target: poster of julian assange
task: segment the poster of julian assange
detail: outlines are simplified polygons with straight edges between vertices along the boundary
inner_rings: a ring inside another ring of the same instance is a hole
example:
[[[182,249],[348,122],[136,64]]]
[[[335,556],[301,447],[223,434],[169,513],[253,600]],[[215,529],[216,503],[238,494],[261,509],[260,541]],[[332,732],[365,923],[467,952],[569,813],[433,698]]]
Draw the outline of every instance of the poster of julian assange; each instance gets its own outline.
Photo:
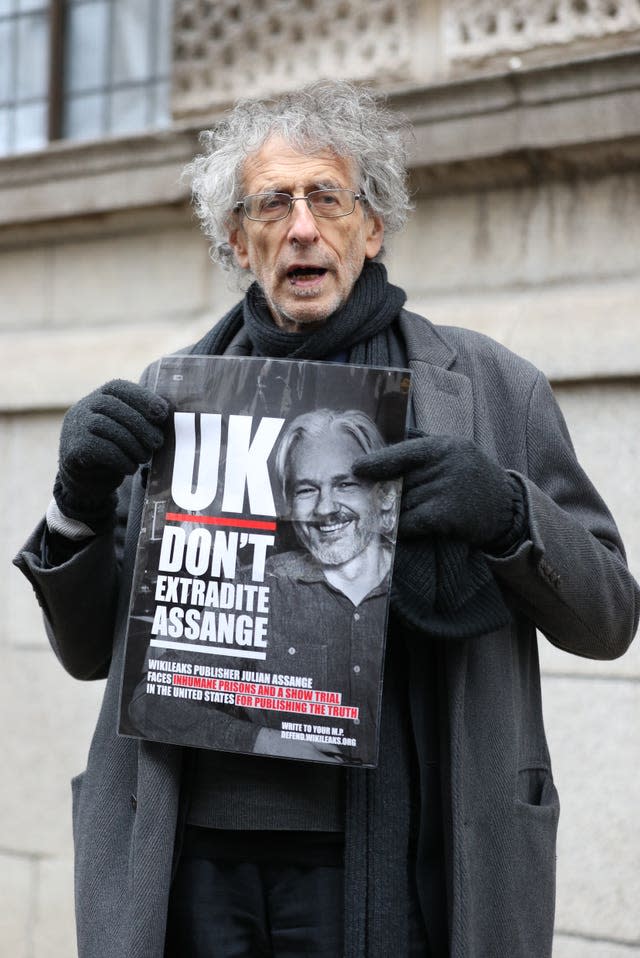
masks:
[[[120,712],[119,734],[180,745],[302,760],[368,766],[376,765],[385,637],[400,491],[399,481],[374,483],[354,476],[351,464],[368,452],[404,438],[411,378],[407,370],[271,359],[177,355],[159,361],[156,390],[173,404],[163,447],[154,455],[150,468],[132,590]]]

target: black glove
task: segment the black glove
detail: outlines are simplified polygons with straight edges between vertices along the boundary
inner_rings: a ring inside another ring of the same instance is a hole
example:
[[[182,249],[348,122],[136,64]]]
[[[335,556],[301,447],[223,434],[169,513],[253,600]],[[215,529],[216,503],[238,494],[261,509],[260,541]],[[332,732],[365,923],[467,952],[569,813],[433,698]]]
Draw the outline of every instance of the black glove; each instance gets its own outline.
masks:
[[[354,474],[377,481],[403,477],[403,489],[399,526],[399,535],[407,537],[430,536],[459,540],[496,554],[506,552],[520,540],[525,530],[524,497],[520,482],[469,440],[448,436],[422,436],[397,443],[358,459],[353,466]]]
[[[95,532],[105,531],[114,523],[116,499],[115,492],[126,475],[134,473],[140,464],[147,462],[153,453],[163,442],[162,426],[169,413],[169,402],[145,387],[123,380],[112,380],[73,405],[64,417],[60,440],[59,469],[54,488],[54,497],[59,508],[66,517],[83,521]]]

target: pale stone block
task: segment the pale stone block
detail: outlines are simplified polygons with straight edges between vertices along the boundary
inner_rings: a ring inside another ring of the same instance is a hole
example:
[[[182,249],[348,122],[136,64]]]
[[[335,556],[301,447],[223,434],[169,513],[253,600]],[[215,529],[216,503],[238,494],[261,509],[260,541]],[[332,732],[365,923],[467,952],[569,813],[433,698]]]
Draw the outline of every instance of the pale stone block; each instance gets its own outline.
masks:
[[[437,324],[463,327],[488,335],[532,362],[554,381],[611,377],[636,376],[640,370],[640,328],[637,321],[638,281],[614,280],[593,287],[586,283],[531,287],[509,290],[481,290],[452,293],[434,292],[411,298],[407,306]],[[602,333],[606,322],[606,336]]]
[[[633,173],[586,180],[547,182],[536,187],[500,189],[418,197],[417,206],[404,231],[390,243],[390,276],[413,297],[423,298],[432,293],[508,289],[521,284],[547,284],[582,279],[590,282],[637,273],[640,268],[640,223],[636,215],[639,177]],[[602,247],[606,235],[606,253]]]
[[[634,283],[606,283],[594,288],[580,284],[560,289],[532,290],[522,296],[515,297],[515,305],[520,310],[504,343],[512,350],[527,357],[553,380],[634,376],[640,371],[640,332],[634,311],[637,307],[638,285]]]
[[[224,270],[218,265],[210,261],[207,283],[207,312],[209,328],[219,321],[231,307],[242,299],[246,290],[254,278],[247,271]],[[203,234],[200,241],[206,244],[206,239]]]
[[[3,251],[0,257],[0,329],[22,329],[26,326],[42,326],[48,319],[50,307],[51,271],[50,253],[47,248],[25,248]],[[25,355],[25,369],[27,364]]]
[[[64,672],[51,652],[10,649],[4,651],[3,662],[4,692],[0,702],[0,726],[2,730],[5,779],[11,786],[0,791],[0,847],[13,852],[40,855],[58,855],[71,859],[71,800],[70,779],[84,768],[90,739],[96,719],[103,687],[103,682],[83,683],[75,681]]]
[[[38,881],[33,934],[33,958],[73,958],[76,954],[76,942],[74,908],[73,861],[66,859],[41,860],[38,865]]]
[[[592,941],[579,937],[574,938],[557,933],[554,939],[553,958],[640,958],[640,944],[622,944],[615,942],[600,940]]]
[[[640,451],[640,383],[593,382],[574,384],[555,384],[554,391],[569,427],[578,458],[610,508],[619,526],[626,546],[631,568],[640,574]]]
[[[172,319],[179,322],[205,307],[209,267],[206,243],[194,227],[179,229],[168,229],[89,239],[82,242],[69,242],[55,247],[52,280],[52,322],[59,326],[85,326],[106,323],[135,324]],[[150,335],[150,353],[154,352]]]
[[[547,677],[543,685],[547,731],[561,802],[558,856],[557,928],[568,934],[619,941],[640,941],[640,834],[637,824],[637,808],[640,791],[640,688],[635,681]]]
[[[405,289],[411,300],[428,297],[432,293],[467,289],[471,281],[468,270],[474,278],[477,272],[478,249],[480,226],[476,220],[478,201],[474,195],[458,196],[445,195],[420,198],[403,231],[389,239],[387,263],[390,280]]]
[[[558,68],[516,72],[503,62],[496,62],[488,75],[472,81],[445,83],[424,94],[419,103],[409,90],[406,103],[399,97],[400,108],[407,106],[416,133],[410,143],[410,162],[413,167],[436,165],[437,180],[446,187],[456,182],[481,189],[485,183],[508,180],[508,173],[520,170],[519,180],[545,179],[562,172],[599,171],[620,163],[640,126],[635,85],[637,54],[622,57],[601,55],[617,48],[602,41],[598,42],[598,56],[584,60],[575,46],[570,70],[565,63]],[[537,63],[549,58],[549,49],[536,52]],[[456,170],[454,164],[462,160],[466,165]],[[536,152],[550,148],[557,153]]]
[[[55,330],[40,334],[35,342],[26,334],[10,333],[2,337],[3,352],[7,358],[7,368],[0,382],[0,408],[9,411],[40,409],[66,410],[71,404],[112,378],[123,378],[137,381],[145,368],[153,360],[194,343],[212,327],[214,320],[208,310],[193,319],[150,324],[133,324],[122,326],[113,324],[79,330]],[[29,373],[24,375],[20,363],[27,345],[29,349]],[[60,376],[60,368],[64,368],[65,375]]]
[[[112,295],[123,299],[119,315],[108,317],[109,306],[91,287],[93,280],[85,272],[101,275],[99,262],[91,264],[90,255],[74,265],[78,272],[75,301],[69,290],[64,293],[73,304],[67,321],[81,325],[34,331],[8,331],[2,336],[3,373],[0,379],[0,410],[63,409],[110,378],[127,378],[137,380],[145,367],[156,358],[194,343],[217,322],[242,295],[238,282],[208,260],[204,238],[195,233],[197,244],[185,257],[191,256],[191,269],[182,269],[178,258],[164,270],[164,286],[173,284],[173,303],[162,283],[155,283],[147,276],[137,275],[138,266],[134,267],[128,288],[124,289],[125,277],[121,276]],[[188,313],[194,302],[193,275],[202,271],[197,310]],[[145,301],[143,309],[134,315],[131,306],[137,298]],[[123,242],[122,252],[126,259],[127,246]],[[146,239],[147,247],[152,248],[152,240]],[[112,253],[119,256],[115,244]]]
[[[32,900],[34,895],[35,873],[35,864],[29,859],[20,855],[0,854],[0,938],[2,954],[12,958],[32,958],[30,944],[32,939],[31,930]]]
[[[48,149],[27,155],[21,154],[2,158],[2,176],[0,180],[0,225],[11,225],[56,222],[56,233],[73,217],[98,215],[106,218],[116,210],[135,210],[137,216],[144,210],[164,204],[176,204],[188,197],[188,187],[181,179],[181,170],[197,148],[197,133],[187,130],[146,132],[92,141],[57,141],[48,145]]]

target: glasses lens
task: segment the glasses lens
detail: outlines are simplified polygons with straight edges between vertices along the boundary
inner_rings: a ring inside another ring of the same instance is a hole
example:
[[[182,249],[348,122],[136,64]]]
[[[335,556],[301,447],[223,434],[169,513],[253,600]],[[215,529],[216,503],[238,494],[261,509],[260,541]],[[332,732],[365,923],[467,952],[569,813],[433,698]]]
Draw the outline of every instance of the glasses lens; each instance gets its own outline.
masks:
[[[314,213],[318,216],[329,217],[342,216],[350,214],[355,209],[355,195],[353,191],[346,189],[335,189],[333,190],[319,190],[310,192],[307,196],[308,203],[310,203]]]
[[[280,193],[263,193],[250,195],[244,198],[244,209],[247,216],[251,219],[263,221],[275,220],[283,218],[288,215],[290,207],[290,198],[288,194]]]

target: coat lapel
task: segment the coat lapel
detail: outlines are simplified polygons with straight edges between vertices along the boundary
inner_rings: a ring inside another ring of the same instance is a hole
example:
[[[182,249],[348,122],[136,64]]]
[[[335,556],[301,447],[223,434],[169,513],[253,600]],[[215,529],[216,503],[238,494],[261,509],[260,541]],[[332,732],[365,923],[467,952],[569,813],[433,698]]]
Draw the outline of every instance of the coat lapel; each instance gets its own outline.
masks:
[[[457,354],[440,336],[434,326],[422,317],[403,310],[400,317],[400,324],[412,373],[413,408],[417,427],[428,434],[450,434],[472,439],[474,430],[473,397],[471,382],[468,377],[452,370]]]

